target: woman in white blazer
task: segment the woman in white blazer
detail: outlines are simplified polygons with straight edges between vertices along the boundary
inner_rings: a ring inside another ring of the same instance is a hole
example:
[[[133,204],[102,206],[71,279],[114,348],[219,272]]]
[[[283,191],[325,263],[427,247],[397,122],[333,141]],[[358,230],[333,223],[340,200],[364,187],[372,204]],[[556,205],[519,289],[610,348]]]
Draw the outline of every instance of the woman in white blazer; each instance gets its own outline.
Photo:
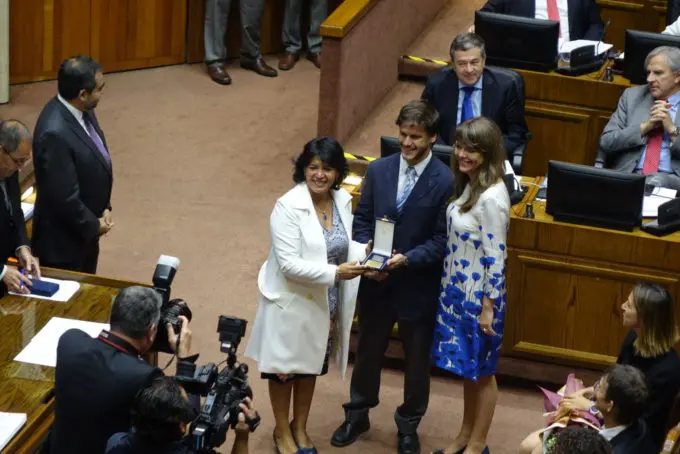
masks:
[[[316,450],[305,431],[317,376],[327,373],[329,359],[333,360],[344,378],[348,356],[349,340],[360,276],[366,267],[359,265],[365,254],[365,246],[352,241],[351,196],[339,187],[347,172],[347,164],[342,147],[334,138],[320,137],[308,142],[295,163],[294,181],[297,185],[278,199],[270,219],[272,246],[267,260],[260,269],[258,283],[260,293],[258,310],[245,355],[257,361],[262,377],[269,380],[269,392],[276,424],[273,437],[277,453],[285,454],[315,454]],[[291,394],[293,398],[293,421],[289,424]]]

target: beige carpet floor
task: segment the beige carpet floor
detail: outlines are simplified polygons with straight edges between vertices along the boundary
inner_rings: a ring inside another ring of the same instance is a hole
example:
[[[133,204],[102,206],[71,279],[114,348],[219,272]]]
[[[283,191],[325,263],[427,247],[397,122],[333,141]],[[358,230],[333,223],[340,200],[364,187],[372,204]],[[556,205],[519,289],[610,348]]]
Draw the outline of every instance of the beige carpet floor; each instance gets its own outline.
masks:
[[[291,159],[316,132],[319,72],[305,59],[293,71],[282,73],[275,79],[267,79],[235,67],[231,71],[235,84],[226,88],[210,81],[201,65],[178,66],[106,75],[106,87],[97,113],[111,149],[115,175],[113,199],[114,230],[102,242],[100,273],[112,277],[149,282],[159,254],[175,255],[182,260],[172,293],[186,299],[194,311],[193,329],[195,350],[201,353],[201,362],[222,360],[215,331],[218,314],[227,314],[253,320],[256,308],[256,275],[269,249],[268,219],[275,200],[291,186]],[[396,436],[392,415],[401,398],[403,375],[397,368],[384,371],[380,406],[371,413],[372,431],[354,445],[343,449],[330,448],[329,437],[343,417],[341,405],[347,398],[349,385],[333,373],[319,380],[308,429],[321,452],[396,453]],[[540,425],[542,400],[536,391],[503,386],[488,442],[493,453],[514,453],[523,435]],[[459,381],[443,377],[433,378],[431,405],[420,430],[424,453],[443,446],[456,434],[462,414],[462,387]],[[377,155],[378,135],[395,135],[394,119],[401,105],[420,96],[423,84],[399,83],[345,146],[351,153]],[[455,0],[409,50],[410,54],[443,58],[455,33],[468,27],[472,20],[472,11],[483,2],[479,0]],[[56,91],[55,81],[11,87],[11,104],[0,107],[0,118],[18,118],[33,126],[42,107]],[[253,367],[252,382],[264,422],[252,438],[252,453],[271,453],[272,418],[266,388]],[[269,64],[276,64],[276,57],[269,57]]]

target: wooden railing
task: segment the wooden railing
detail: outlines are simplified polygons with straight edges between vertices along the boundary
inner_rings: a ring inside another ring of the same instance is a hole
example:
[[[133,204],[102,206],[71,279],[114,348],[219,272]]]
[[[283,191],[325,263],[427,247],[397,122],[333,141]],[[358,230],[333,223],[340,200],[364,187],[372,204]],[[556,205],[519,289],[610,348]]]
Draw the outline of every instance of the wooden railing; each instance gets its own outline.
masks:
[[[322,23],[320,32],[323,37],[334,38],[340,39],[346,36],[351,30],[368,12],[374,6],[380,1],[378,0],[346,0]]]

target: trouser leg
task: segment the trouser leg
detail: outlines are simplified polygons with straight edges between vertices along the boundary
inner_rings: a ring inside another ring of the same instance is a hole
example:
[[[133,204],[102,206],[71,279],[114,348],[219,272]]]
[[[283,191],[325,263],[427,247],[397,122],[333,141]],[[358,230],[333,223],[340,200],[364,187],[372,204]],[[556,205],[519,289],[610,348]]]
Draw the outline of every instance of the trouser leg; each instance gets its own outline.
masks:
[[[395,418],[399,431],[403,434],[412,434],[416,432],[418,426],[428,407],[430,388],[430,357],[434,328],[434,319],[423,321],[412,321],[398,320],[399,336],[404,349],[404,402],[396,409]]]
[[[366,417],[369,409],[378,405],[379,401],[379,394],[381,370],[384,355],[387,348],[394,323],[395,317],[388,312],[372,310],[363,312],[360,307],[359,314],[359,338],[350,387],[350,402],[344,405],[346,412],[346,419],[351,420]]]
[[[320,26],[327,17],[328,13],[328,0],[310,0],[310,27],[307,38],[308,49],[310,53],[317,54],[321,53],[322,38],[320,34]]]
[[[240,12],[242,28],[242,36],[241,57],[250,60],[255,60],[261,56],[260,43],[261,39],[260,34],[261,21],[264,8],[264,0],[240,0]]]
[[[282,30],[282,39],[285,51],[292,54],[298,54],[302,48],[302,41],[300,27],[300,21],[304,0],[285,0],[284,18]]]
[[[227,49],[225,43],[225,37],[231,0],[206,0],[206,10],[204,26],[204,39],[205,61],[207,65],[222,63],[227,59]]]

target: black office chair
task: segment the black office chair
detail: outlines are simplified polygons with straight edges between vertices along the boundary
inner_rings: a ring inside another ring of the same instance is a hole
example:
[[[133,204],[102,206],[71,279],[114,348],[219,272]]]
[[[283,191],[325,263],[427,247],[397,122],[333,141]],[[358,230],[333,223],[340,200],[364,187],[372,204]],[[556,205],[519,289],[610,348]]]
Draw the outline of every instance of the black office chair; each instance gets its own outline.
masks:
[[[524,138],[524,143],[520,145],[513,150],[507,150],[509,160],[513,168],[514,172],[518,175],[522,175],[523,161],[527,146],[532,137],[531,133],[528,130]],[[518,97],[522,103],[525,103],[525,87],[522,75],[515,71],[507,68],[492,66],[487,66],[488,71],[509,75],[514,81],[517,89]]]

